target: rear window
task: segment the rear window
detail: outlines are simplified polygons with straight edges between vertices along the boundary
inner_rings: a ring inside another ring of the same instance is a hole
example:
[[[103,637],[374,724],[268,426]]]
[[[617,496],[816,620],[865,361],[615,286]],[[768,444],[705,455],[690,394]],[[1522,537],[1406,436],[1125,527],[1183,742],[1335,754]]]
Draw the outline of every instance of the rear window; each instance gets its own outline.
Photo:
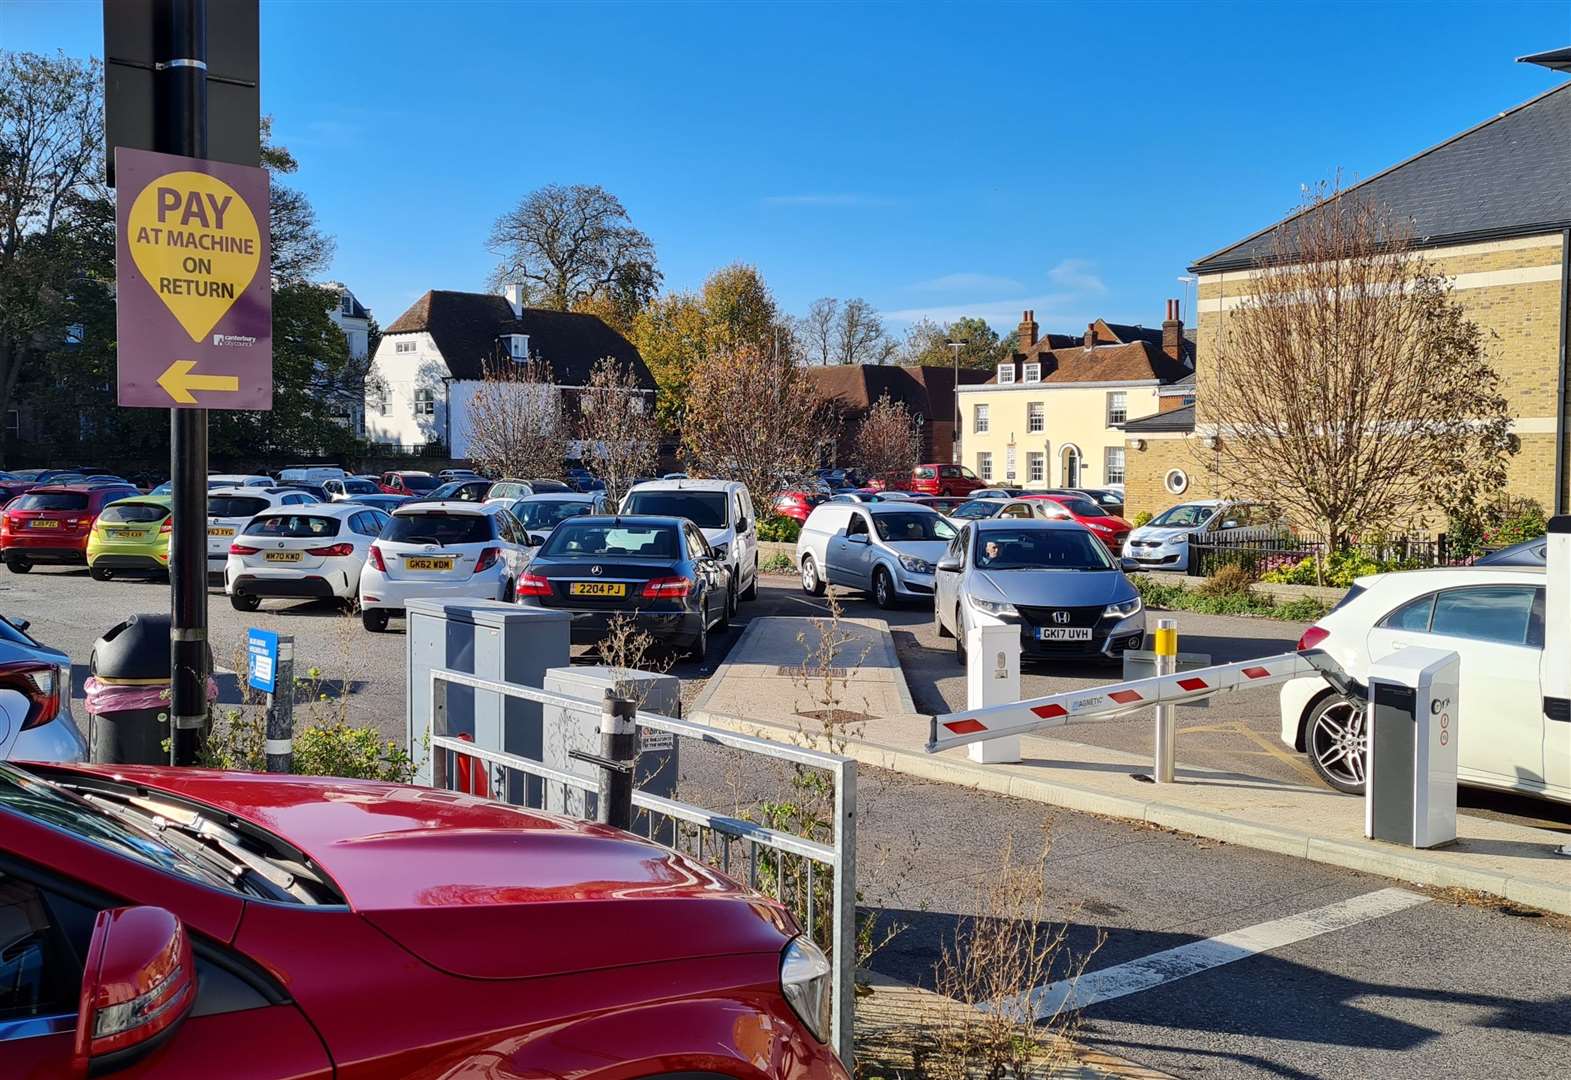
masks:
[[[475,514],[432,513],[396,514],[384,529],[381,539],[394,542],[446,545],[490,542],[494,537],[492,521],[489,515]]]
[[[541,549],[542,557],[644,557],[670,559],[678,558],[679,542],[675,527],[658,525],[594,524],[578,524],[567,522],[559,526]]]
[[[1082,517],[1104,517],[1109,515],[1088,498],[1061,498],[1052,501],[1057,501],[1074,515]]]
[[[157,504],[147,503],[116,503],[105,508],[99,516],[100,520],[109,523],[148,523],[161,521],[171,513],[168,508]]]
[[[405,489],[421,493],[433,490],[439,483],[435,477],[427,476],[416,476],[406,475],[401,478]]]
[[[311,538],[336,536],[340,528],[340,521],[335,518],[295,514],[275,514],[255,518],[245,526],[243,535],[251,536],[286,538]]]
[[[356,480],[352,479],[342,481],[342,487],[345,492],[351,494],[374,494],[380,490],[376,484],[367,480]]]
[[[989,518],[995,515],[999,509],[999,505],[978,501],[973,501],[959,505],[952,510],[950,516],[964,520]]]
[[[270,502],[262,498],[238,496],[209,496],[208,503],[209,516],[225,518],[251,517],[269,508]]]
[[[919,479],[931,479],[936,478],[936,470],[931,467],[919,467],[914,470],[914,476]]]
[[[685,517],[701,528],[722,529],[727,527],[726,513],[727,497],[724,492],[678,491],[647,491],[632,493],[628,499],[627,513],[656,516]]]
[[[86,493],[70,492],[36,492],[24,494],[10,504],[10,509],[48,511],[74,511],[85,510],[88,505],[88,497]]]

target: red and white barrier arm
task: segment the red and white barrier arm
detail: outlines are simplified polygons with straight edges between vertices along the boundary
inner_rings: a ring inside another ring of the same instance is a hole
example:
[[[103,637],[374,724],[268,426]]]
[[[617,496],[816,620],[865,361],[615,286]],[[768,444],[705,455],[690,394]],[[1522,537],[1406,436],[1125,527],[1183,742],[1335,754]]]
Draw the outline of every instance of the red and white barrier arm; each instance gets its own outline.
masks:
[[[1175,704],[1233,690],[1278,684],[1293,678],[1317,673],[1316,669],[1295,652],[1050,695],[1001,706],[955,712],[932,717],[926,751],[930,754],[989,739],[1036,732],[1087,720],[1111,718],[1160,704]]]

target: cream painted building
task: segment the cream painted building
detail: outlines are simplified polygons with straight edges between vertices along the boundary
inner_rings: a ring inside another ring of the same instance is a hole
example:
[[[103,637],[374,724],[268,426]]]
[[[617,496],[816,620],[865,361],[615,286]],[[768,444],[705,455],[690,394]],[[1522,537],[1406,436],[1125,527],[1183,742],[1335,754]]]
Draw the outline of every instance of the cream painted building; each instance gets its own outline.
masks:
[[[1000,364],[990,381],[958,388],[961,420],[958,460],[989,484],[1030,488],[1099,487],[1126,483],[1126,448],[1123,426],[1128,419],[1159,411],[1159,391],[1192,375],[1193,344],[1184,335],[1175,300],[1169,302],[1168,318],[1160,330],[1098,321],[1089,325],[1082,339],[1053,334],[1041,339],[1032,312],[1026,312],[1018,330],[1017,349],[1011,359]]]

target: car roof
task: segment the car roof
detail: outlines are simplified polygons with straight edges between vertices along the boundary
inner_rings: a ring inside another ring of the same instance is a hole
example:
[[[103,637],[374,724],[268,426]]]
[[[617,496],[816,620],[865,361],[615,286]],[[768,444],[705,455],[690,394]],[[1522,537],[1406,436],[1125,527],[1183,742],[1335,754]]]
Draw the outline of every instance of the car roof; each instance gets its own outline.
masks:
[[[451,514],[455,513],[479,516],[484,515],[488,516],[496,514],[503,508],[498,503],[455,500],[425,500],[409,502],[393,509],[393,514],[405,514],[412,515],[437,511]]]
[[[252,486],[233,485],[224,487],[209,489],[207,493],[209,496],[216,495],[244,495],[254,497],[263,494],[283,494],[269,488],[260,486]]]
[[[874,502],[862,504],[867,511],[875,516],[883,514],[906,512],[913,510],[924,511],[937,514],[932,508],[921,504],[916,504],[909,500],[895,500],[888,502]]]
[[[552,501],[591,502],[602,493],[596,492],[552,491],[548,492],[541,492],[522,497],[517,502],[545,502]]]
[[[641,491],[726,491],[736,487],[743,487],[740,481],[717,479],[687,479],[645,481],[635,485],[628,494]]]
[[[283,516],[305,514],[316,516],[341,517],[351,513],[361,512],[360,505],[343,502],[318,502],[309,504],[287,506],[281,505],[271,506],[256,516]]]
[[[81,494],[89,494],[118,486],[114,484],[97,484],[71,483],[69,484],[49,484],[34,486],[27,494],[53,493],[66,492]],[[124,486],[131,487],[128,481]]]
[[[1071,519],[1055,518],[996,518],[978,519],[968,523],[977,527],[979,531],[987,531],[1011,529],[1022,527],[1052,530],[1082,530],[1083,526],[1076,523]]]
[[[172,508],[172,495],[147,495],[137,494],[114,500],[114,504],[131,503],[138,503],[156,505],[166,508]]]
[[[558,526],[568,525],[579,526],[590,524],[622,524],[655,525],[671,527],[678,527],[688,522],[687,518],[669,515],[610,514],[580,515],[568,519]]]

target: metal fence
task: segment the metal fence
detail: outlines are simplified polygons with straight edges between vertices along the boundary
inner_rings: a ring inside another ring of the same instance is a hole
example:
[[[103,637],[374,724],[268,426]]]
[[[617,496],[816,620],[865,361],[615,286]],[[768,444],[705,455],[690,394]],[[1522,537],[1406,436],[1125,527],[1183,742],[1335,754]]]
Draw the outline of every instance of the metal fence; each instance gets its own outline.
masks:
[[[1209,576],[1222,566],[1241,565],[1255,574],[1290,568],[1304,559],[1330,554],[1325,541],[1283,535],[1235,537],[1219,534],[1191,536],[1189,546],[1188,575]],[[1360,554],[1381,563],[1405,570],[1469,564],[1476,556],[1475,552],[1459,553],[1451,548],[1446,533],[1433,536],[1392,537],[1372,542],[1344,544],[1339,550]]]
[[[775,829],[687,803],[633,790],[634,829],[654,841],[657,835],[672,838],[667,847],[775,897],[790,909],[809,938],[825,946],[833,966],[833,1044],[848,1069],[853,1059],[854,977],[856,942],[856,773],[854,760],[837,755],[723,730],[640,710],[635,717],[638,728],[761,756],[825,772],[832,780],[833,818],[830,842]],[[493,793],[503,799],[534,786],[540,795],[539,810],[581,817],[587,795],[606,796],[598,782],[449,734],[447,688],[456,685],[600,718],[600,704],[531,687],[494,681],[459,672],[437,669],[431,671],[432,714],[429,741],[433,788]]]

